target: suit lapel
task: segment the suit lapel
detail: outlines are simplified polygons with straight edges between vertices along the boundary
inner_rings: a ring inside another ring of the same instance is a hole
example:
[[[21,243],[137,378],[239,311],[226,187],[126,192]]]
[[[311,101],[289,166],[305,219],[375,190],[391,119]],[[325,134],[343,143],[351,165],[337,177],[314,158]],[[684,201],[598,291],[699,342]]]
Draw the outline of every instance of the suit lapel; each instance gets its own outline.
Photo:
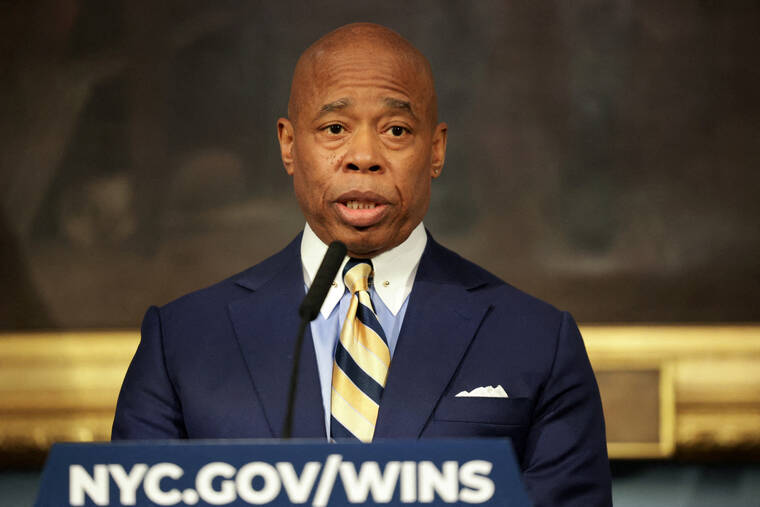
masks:
[[[295,241],[279,255],[284,258],[281,266],[268,266],[270,276],[263,282],[252,276],[237,283],[255,290],[250,295],[229,305],[229,310],[237,338],[274,439],[280,437],[286,411],[289,382],[299,321],[297,308],[304,295],[303,279],[298,250],[299,241]],[[322,399],[310,326],[307,326],[300,360],[301,364],[294,410],[293,437],[325,438],[325,432]]]
[[[446,263],[460,260],[429,238],[428,246],[421,260],[395,352],[392,361],[378,416],[375,438],[418,438],[456,370],[488,309],[489,305],[476,300],[467,288],[477,284],[473,280],[457,279],[446,270]],[[448,253],[451,259],[444,259]]]

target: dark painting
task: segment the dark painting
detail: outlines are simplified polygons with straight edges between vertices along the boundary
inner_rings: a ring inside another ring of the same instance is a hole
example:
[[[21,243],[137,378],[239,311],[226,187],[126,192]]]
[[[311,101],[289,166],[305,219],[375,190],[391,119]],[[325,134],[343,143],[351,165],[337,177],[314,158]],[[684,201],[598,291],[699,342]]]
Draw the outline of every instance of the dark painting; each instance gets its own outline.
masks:
[[[571,312],[582,322],[708,322],[760,320],[760,70],[760,4],[753,2],[504,1],[322,2],[41,0],[0,2],[0,192],[1,329],[137,327],[147,305],[160,304],[238,272],[279,250],[300,231],[304,223],[278,155],[275,124],[286,111],[290,74],[300,52],[323,33],[350,21],[374,21],[400,31],[430,58],[435,74],[441,119],[449,123],[448,154],[442,177],[435,181],[426,226],[438,240],[520,288]]]

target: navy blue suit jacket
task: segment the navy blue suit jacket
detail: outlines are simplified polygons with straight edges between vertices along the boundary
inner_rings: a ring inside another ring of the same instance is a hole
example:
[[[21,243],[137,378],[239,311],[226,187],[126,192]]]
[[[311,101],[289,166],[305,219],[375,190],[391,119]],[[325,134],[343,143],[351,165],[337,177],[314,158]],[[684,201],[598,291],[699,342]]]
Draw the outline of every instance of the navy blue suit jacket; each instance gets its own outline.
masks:
[[[597,386],[578,329],[571,316],[514,288],[429,238],[417,273],[378,414],[375,439],[447,437],[511,437],[522,470],[525,484],[536,505],[611,506],[610,477],[601,404]],[[297,307],[304,295],[299,236],[283,251],[236,276],[186,296],[163,307],[149,309],[143,322],[142,339],[121,388],[113,428],[113,439],[225,438],[279,438],[285,415],[290,368],[298,325]],[[315,356],[308,326],[301,358],[293,431],[295,437],[325,438],[323,409]],[[461,391],[489,385],[503,385],[510,398],[454,397]]]

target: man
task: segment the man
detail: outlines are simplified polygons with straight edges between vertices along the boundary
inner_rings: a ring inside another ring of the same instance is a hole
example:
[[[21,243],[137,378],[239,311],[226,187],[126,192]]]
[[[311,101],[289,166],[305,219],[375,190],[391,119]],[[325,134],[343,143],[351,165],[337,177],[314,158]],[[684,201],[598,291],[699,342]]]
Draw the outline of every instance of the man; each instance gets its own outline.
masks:
[[[404,38],[380,25],[353,24],[335,30],[307,48],[295,67],[287,118],[277,121],[282,157],[307,223],[303,234],[277,255],[223,282],[147,312],[142,330],[142,340],[121,389],[113,430],[114,439],[279,437],[285,415],[288,381],[298,320],[296,310],[329,243],[337,239],[347,245],[346,278],[338,275],[317,318],[307,330],[294,412],[293,435],[297,437],[362,439],[495,436],[512,438],[526,486],[537,505],[610,505],[610,481],[599,393],[577,327],[570,316],[517,290],[434,242],[421,225],[429,203],[432,180],[442,173],[448,128],[438,121],[432,74],[426,58]]]

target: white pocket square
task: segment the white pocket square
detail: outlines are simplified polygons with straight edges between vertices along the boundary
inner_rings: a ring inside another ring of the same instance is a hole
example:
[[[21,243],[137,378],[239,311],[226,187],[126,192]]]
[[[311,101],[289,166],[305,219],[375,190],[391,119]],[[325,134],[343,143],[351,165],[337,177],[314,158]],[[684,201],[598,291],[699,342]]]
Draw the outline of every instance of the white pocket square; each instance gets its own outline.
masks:
[[[478,387],[470,391],[462,391],[455,395],[455,397],[475,397],[498,398],[508,398],[508,395],[502,386],[498,384],[494,389],[494,387],[489,385],[489,386]]]

